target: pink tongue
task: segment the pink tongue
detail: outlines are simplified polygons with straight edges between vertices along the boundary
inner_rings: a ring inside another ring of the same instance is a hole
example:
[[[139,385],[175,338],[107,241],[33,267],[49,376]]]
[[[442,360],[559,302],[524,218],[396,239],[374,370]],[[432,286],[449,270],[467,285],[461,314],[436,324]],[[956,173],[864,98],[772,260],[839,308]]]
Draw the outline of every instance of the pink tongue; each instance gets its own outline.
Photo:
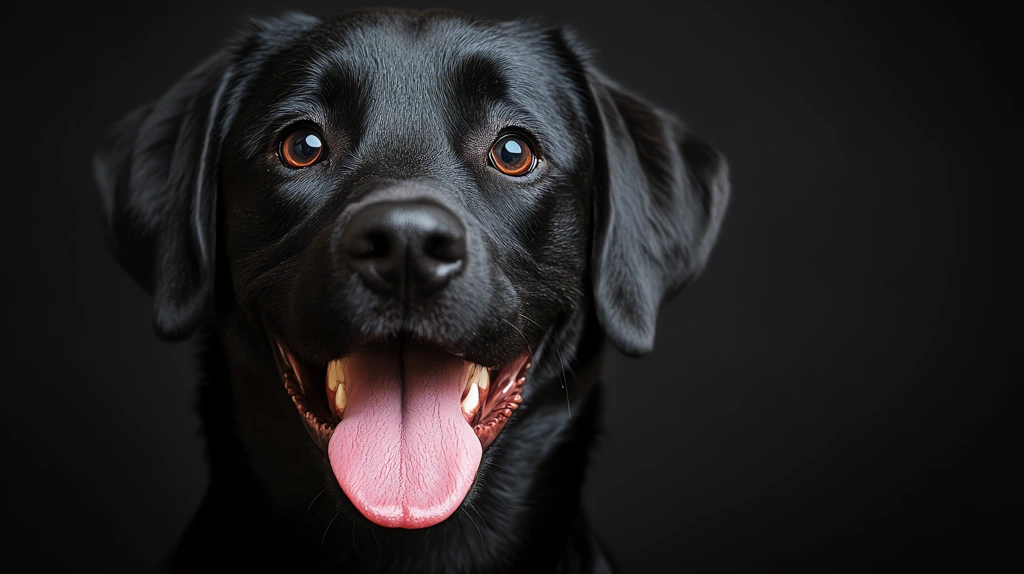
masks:
[[[330,440],[328,454],[335,475],[345,493],[363,515],[375,523],[386,527],[421,528],[437,524],[452,514],[468,492],[480,462],[482,449],[478,438],[462,414],[460,401],[467,374],[464,360],[442,351],[406,344],[400,358],[396,349],[376,349],[351,355],[346,359],[347,405],[343,420],[338,424]]]

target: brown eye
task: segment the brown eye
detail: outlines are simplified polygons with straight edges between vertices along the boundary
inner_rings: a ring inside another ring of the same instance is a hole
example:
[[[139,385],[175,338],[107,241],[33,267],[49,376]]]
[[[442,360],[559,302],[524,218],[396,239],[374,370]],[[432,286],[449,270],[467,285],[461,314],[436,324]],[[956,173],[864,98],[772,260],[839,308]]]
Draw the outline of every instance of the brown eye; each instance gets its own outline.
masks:
[[[536,165],[536,157],[530,144],[525,137],[513,134],[509,134],[501,137],[493,143],[490,153],[491,161],[496,168],[503,173],[510,176],[522,176],[533,170]]]
[[[294,168],[303,168],[311,165],[321,158],[323,151],[323,143],[320,135],[314,128],[304,127],[293,131],[283,140],[281,150],[282,159],[287,166]]]

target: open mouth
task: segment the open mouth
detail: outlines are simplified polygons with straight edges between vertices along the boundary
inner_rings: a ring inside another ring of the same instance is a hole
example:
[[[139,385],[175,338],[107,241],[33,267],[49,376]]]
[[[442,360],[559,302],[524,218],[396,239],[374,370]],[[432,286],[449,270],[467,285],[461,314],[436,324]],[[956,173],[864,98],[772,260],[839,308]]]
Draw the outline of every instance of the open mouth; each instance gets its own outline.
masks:
[[[530,369],[530,355],[525,352],[506,365],[490,369],[449,353],[439,347],[405,340],[384,341],[321,366],[299,359],[282,340],[276,339],[277,359],[286,388],[314,442],[326,453],[339,484],[358,510],[371,521],[386,527],[419,528],[435,525],[450,516],[464,499],[475,478],[483,450],[494,441],[521,402],[526,370]]]

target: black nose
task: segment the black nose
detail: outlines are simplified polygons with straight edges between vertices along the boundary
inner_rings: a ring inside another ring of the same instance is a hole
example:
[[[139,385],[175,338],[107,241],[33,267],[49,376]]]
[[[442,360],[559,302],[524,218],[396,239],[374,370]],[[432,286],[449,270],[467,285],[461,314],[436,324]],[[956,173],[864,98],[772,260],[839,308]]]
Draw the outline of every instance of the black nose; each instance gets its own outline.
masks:
[[[381,201],[366,206],[353,214],[341,238],[341,251],[347,265],[361,276],[364,282],[374,291],[401,299],[408,297],[425,297],[444,288],[452,278],[463,272],[466,256],[465,227],[452,212],[436,204],[425,201]]]

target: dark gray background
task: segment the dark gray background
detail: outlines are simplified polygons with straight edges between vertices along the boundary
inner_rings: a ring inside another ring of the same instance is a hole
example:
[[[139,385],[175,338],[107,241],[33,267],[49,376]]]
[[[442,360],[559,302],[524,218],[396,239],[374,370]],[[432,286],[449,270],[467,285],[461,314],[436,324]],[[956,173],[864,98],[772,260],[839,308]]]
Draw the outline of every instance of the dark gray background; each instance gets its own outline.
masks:
[[[991,559],[1016,538],[994,521],[1021,503],[1009,465],[1021,456],[1011,404],[1019,395],[1011,335],[1017,328],[1009,281],[1018,233],[1010,193],[1019,191],[1020,115],[1008,86],[1020,66],[1009,54],[1010,18],[977,4],[882,7],[866,3],[688,2],[658,9],[631,0],[614,6],[524,1],[406,3],[418,6],[446,5],[501,18],[530,15],[577,28],[611,77],[678,114],[727,154],[732,167],[734,199],[705,276],[663,310],[655,354],[638,362],[613,355],[607,367],[607,433],[594,459],[586,496],[593,518],[627,572],[658,571],[667,559],[710,573],[744,568],[834,571],[852,565],[876,567]],[[102,564],[110,570],[137,571],[154,564],[189,519],[206,484],[195,412],[193,349],[188,345],[162,345],[151,332],[148,299],[116,266],[104,247],[88,160],[108,125],[134,106],[157,95],[219,45],[245,15],[276,15],[287,6],[327,15],[358,4],[235,0],[227,2],[104,2],[59,9],[48,3],[27,3],[5,16],[3,210],[6,397],[2,400],[5,558],[42,570],[44,566]]]

